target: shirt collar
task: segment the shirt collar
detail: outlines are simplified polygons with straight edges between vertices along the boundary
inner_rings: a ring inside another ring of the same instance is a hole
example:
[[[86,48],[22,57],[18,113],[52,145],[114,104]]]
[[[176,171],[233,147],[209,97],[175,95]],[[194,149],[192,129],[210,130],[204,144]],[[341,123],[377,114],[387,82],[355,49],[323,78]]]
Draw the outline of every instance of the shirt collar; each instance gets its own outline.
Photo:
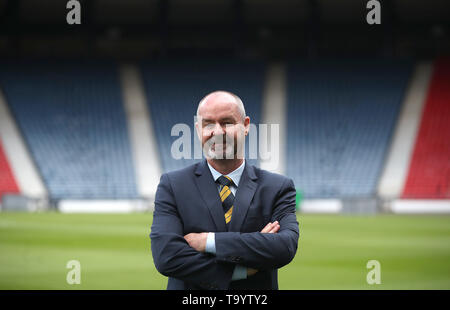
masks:
[[[236,169],[230,173],[225,176],[227,176],[231,178],[236,187],[239,185],[239,182],[243,172],[245,165],[245,159],[242,164]],[[217,180],[222,174],[216,170],[207,162],[209,168],[215,181],[217,181]]]

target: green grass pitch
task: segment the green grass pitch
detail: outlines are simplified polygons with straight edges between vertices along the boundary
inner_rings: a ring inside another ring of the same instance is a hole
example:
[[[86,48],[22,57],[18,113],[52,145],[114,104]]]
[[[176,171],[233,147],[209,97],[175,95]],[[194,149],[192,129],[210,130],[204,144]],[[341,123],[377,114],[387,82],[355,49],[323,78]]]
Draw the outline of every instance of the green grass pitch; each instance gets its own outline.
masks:
[[[165,289],[167,279],[156,271],[152,261],[149,235],[152,219],[152,214],[70,214],[48,213],[35,214],[13,213],[0,213],[0,289],[144,289]],[[279,289],[303,290],[310,289],[450,289],[450,216],[409,216],[387,215],[365,216],[330,215],[298,215],[301,233],[297,255],[291,263],[279,271]],[[67,272],[66,263],[71,260],[78,260],[81,265],[81,284],[69,285],[66,281]],[[381,284],[367,284],[366,277],[369,270],[366,265],[369,260],[378,260],[380,264]]]

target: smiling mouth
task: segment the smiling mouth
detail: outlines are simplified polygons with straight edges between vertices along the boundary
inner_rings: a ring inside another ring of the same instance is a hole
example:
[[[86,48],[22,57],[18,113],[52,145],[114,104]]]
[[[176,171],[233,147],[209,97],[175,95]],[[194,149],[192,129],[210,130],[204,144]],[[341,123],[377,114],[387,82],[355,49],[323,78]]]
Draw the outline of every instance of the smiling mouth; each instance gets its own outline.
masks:
[[[212,148],[219,147],[226,148],[227,145],[225,144],[220,143],[216,143],[212,145]]]
[[[217,149],[221,150],[225,150],[229,147],[230,147],[232,146],[226,143],[213,143],[211,146],[212,150],[216,150]]]

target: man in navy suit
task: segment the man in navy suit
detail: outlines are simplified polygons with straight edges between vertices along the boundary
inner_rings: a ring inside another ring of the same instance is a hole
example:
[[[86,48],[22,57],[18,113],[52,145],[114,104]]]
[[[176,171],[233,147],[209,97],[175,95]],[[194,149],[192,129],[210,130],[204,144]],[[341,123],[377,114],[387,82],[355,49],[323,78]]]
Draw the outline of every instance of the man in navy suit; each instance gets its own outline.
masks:
[[[259,169],[246,163],[243,154],[243,141],[249,130],[250,118],[246,116],[244,107],[240,98],[234,94],[223,91],[216,91],[203,98],[198,106],[196,127],[206,160],[177,171],[162,174],[156,193],[155,208],[150,237],[153,257],[156,268],[162,274],[169,277],[167,289],[278,289],[277,270],[290,262],[296,255],[299,234],[299,228],[295,212],[295,188],[292,180],[280,175]]]

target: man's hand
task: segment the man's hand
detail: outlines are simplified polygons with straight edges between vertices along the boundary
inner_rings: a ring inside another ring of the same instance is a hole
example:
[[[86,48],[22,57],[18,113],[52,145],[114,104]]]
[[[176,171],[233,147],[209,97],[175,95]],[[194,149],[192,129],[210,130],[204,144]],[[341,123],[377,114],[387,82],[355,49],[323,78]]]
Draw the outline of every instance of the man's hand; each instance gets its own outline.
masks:
[[[268,223],[261,231],[261,233],[276,233],[279,231],[280,227],[280,226],[277,220],[273,223]],[[257,273],[258,271],[257,269],[249,268],[247,268],[247,276],[251,276]]]
[[[184,238],[188,243],[191,247],[200,252],[204,252],[205,251],[208,232],[204,232],[200,233],[190,233],[184,236]]]
[[[261,233],[277,233],[279,231],[280,227],[278,221],[276,221],[272,223],[268,223],[261,231]]]

